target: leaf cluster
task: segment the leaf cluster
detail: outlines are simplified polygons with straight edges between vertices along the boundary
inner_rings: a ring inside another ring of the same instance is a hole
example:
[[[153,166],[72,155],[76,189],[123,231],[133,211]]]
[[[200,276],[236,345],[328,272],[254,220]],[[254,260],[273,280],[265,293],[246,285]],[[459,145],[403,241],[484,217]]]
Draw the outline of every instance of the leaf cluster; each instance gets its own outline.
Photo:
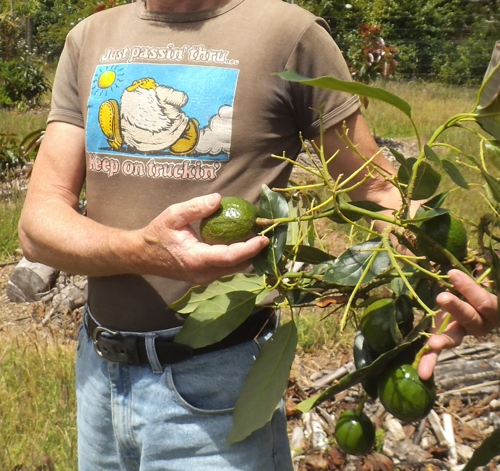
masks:
[[[358,312],[381,297],[381,288],[393,298],[407,297],[420,312],[420,319],[406,337],[395,328],[396,347],[378,356],[373,363],[352,373],[319,395],[308,399],[299,405],[299,410],[306,411],[344,390],[379,374],[388,363],[408,349],[420,346],[436,314],[435,290],[449,288],[445,271],[453,266],[471,275],[476,264],[484,264],[496,290],[500,284],[500,261],[496,253],[500,239],[497,235],[500,219],[500,181],[491,176],[484,154],[487,149],[500,158],[500,56],[496,49],[473,111],[450,117],[424,145],[414,124],[420,150],[418,157],[410,158],[391,150],[400,166],[397,175],[387,174],[373,162],[373,156],[361,156],[366,164],[359,170],[365,180],[377,173],[397,188],[401,195],[402,206],[388,215],[387,209],[368,201],[352,201],[348,195],[356,185],[351,177],[334,181],[327,168],[335,156],[325,156],[321,145],[313,144],[314,154],[304,146],[312,161],[309,166],[281,156],[274,156],[299,167],[314,177],[313,183],[272,189],[264,186],[261,193],[259,216],[271,222],[261,233],[271,238],[269,247],[254,259],[255,273],[224,278],[206,287],[196,287],[171,306],[188,319],[175,340],[196,348],[218,341],[239,325],[263,302],[271,303],[277,310],[285,306],[291,310],[292,319],[279,327],[250,372],[234,414],[234,426],[228,441],[235,442],[243,439],[270,419],[284,392],[297,341],[296,317],[302,307],[316,305],[342,314],[342,327],[351,322],[356,326],[359,322]],[[437,263],[420,253],[415,241],[419,237],[428,238],[421,228],[422,223],[449,212],[444,205],[447,194],[439,191],[443,172],[464,191],[479,191],[492,210],[477,221],[466,221],[478,234],[478,249],[469,251],[466,260],[458,260],[446,248],[431,240],[447,261]],[[328,77],[313,79],[299,76],[290,71],[279,74],[282,79],[316,87],[344,91],[390,103],[413,123],[411,105],[385,90],[359,83],[344,82]],[[335,258],[324,246],[316,222],[326,219],[333,224],[345,224],[362,239]],[[466,155],[444,139],[449,128],[459,128],[478,137],[478,156]],[[484,184],[471,186],[462,174],[461,167],[473,168],[483,179]],[[459,157],[454,160],[440,158],[440,147],[453,148]],[[381,231],[361,222],[366,219],[381,222],[385,227]],[[409,207],[416,200],[425,200],[415,215],[410,215]],[[356,147],[345,130],[344,142],[356,152]]]

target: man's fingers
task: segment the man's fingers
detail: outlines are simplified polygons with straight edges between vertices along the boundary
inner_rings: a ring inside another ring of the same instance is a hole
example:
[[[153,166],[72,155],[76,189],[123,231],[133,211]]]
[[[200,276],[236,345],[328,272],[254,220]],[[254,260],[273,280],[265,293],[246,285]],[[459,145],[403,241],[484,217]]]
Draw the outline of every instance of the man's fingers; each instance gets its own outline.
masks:
[[[437,335],[433,335],[428,339],[427,344],[430,349],[430,352],[424,355],[420,361],[418,369],[419,377],[423,380],[429,379],[432,376],[434,368],[437,362],[438,356],[442,350],[453,348],[461,344],[462,341],[465,334],[465,330],[458,322],[452,321],[447,327],[444,333]],[[439,320],[437,324],[439,326]]]
[[[189,269],[190,273],[196,274],[192,280],[200,284],[207,284],[223,276],[244,271],[250,264],[252,259],[269,244],[269,238],[262,236],[256,236],[245,242],[237,243],[229,245],[210,245],[199,243],[200,247],[204,246],[209,249],[204,250],[194,257],[194,265]]]
[[[269,245],[269,238],[262,236],[256,236],[244,242],[240,242],[229,245],[214,245],[210,246],[210,252],[206,255],[212,259],[209,262],[215,267],[235,267],[235,264],[246,263],[248,266],[248,260],[254,257]]]
[[[462,280],[458,283],[461,287],[456,286],[468,301],[463,301],[451,293],[447,292],[440,293],[437,297],[437,301],[442,310],[451,313],[454,320],[458,321],[465,329],[467,334],[478,336],[483,335],[499,325],[499,320],[497,312],[497,297],[478,285],[472,280]]]
[[[422,357],[419,364],[418,369],[418,374],[421,380],[425,381],[431,378],[437,361],[438,355],[436,352],[430,352]]]
[[[484,316],[497,311],[497,297],[486,292],[484,288],[479,285],[470,277],[466,274],[458,270],[454,269],[448,272],[449,279],[457,290],[464,296],[470,305]]]
[[[169,228],[175,230],[179,230],[197,220],[199,220],[212,214],[220,207],[221,195],[216,193],[194,198],[187,201],[169,206],[164,213],[165,221]]]

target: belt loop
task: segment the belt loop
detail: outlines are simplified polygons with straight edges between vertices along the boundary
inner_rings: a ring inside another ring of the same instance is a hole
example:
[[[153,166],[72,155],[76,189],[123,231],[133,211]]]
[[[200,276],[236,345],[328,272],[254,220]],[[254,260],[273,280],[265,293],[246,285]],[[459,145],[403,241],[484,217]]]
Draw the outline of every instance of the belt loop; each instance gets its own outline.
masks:
[[[157,334],[153,332],[148,332],[145,337],[145,346],[148,359],[154,374],[163,374],[163,368],[161,363],[158,357],[155,346],[155,341]]]
[[[90,310],[88,304],[85,304],[84,309],[82,315],[82,323],[85,330],[87,334],[87,338],[91,338],[92,336],[88,322],[88,318],[91,314],[90,315]]]

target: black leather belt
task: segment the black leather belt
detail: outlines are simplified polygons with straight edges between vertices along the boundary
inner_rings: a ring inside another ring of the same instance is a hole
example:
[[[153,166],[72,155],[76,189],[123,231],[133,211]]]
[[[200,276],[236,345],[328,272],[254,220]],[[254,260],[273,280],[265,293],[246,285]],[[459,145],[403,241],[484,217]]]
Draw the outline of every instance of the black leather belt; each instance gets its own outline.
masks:
[[[177,363],[188,359],[195,355],[211,352],[234,346],[253,339],[262,334],[275,329],[277,316],[275,310],[271,308],[263,308],[251,314],[242,324],[226,337],[220,341],[202,348],[194,349],[186,345],[174,342],[172,338],[165,338],[160,335],[154,339],[154,345],[159,362],[163,365]],[[87,330],[94,343],[95,352],[101,357],[109,361],[137,365],[144,365],[149,363],[146,347],[146,338],[149,333],[124,333],[111,330],[97,324],[91,315],[86,315],[84,323]]]

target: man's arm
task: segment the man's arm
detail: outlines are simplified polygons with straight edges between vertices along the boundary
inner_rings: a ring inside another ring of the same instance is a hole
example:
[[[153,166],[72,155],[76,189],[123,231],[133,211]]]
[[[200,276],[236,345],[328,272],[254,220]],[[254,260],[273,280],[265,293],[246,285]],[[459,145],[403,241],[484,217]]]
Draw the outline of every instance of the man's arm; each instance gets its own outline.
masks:
[[[208,283],[224,275],[240,271],[249,264],[249,260],[268,244],[267,237],[255,237],[246,242],[223,246],[211,246],[200,242],[189,224],[211,214],[219,207],[221,195],[215,194],[198,197],[180,204],[170,206],[143,229],[129,231],[105,226],[77,213],[78,200],[85,176],[84,129],[66,123],[54,122],[48,125],[41,147],[36,159],[19,225],[19,238],[26,258],[73,273],[100,276],[120,274],[149,274],[201,284]]]
[[[326,159],[338,152],[329,165],[329,171],[334,179],[344,176],[344,178],[349,177],[357,171],[365,162],[357,153],[348,148],[343,139],[343,123],[339,123],[325,130],[323,137],[323,145]],[[353,114],[345,120],[345,125],[348,131],[348,137],[357,148],[360,154],[367,158],[374,156],[373,162],[386,171],[388,176],[395,174],[395,170],[388,160],[383,156],[369,129],[365,120],[359,111]],[[373,178],[369,178],[362,184],[349,193],[349,197],[354,201],[369,200],[377,203],[392,210],[400,209],[402,203],[400,194],[396,187],[386,180],[378,172],[372,172]],[[351,185],[362,180],[365,176],[368,170],[362,172],[352,181]],[[314,140],[319,146],[321,137],[317,136]],[[380,230],[385,224],[377,224],[377,229]]]

